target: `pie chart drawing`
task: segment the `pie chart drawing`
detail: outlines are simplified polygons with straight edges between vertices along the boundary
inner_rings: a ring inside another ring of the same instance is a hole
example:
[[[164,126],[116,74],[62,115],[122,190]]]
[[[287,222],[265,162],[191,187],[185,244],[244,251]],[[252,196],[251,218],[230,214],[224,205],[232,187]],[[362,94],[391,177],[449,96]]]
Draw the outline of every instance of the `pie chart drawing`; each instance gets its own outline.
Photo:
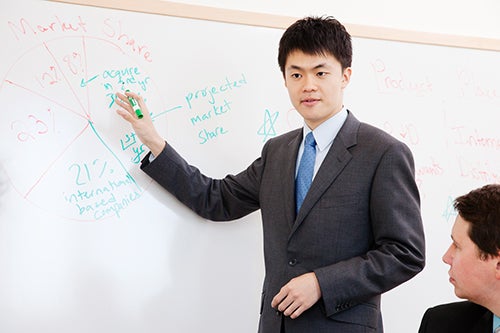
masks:
[[[0,84],[0,96],[3,106],[0,116],[0,138],[3,150],[0,154],[0,162],[12,186],[20,196],[41,209],[71,220],[84,221],[98,221],[115,217],[120,218],[125,211],[142,197],[151,181],[136,169],[147,152],[129,125],[116,114],[115,93],[129,89],[145,95],[151,109],[162,110],[163,104],[152,79],[139,65],[116,44],[101,38],[85,36],[55,38],[36,45],[18,57],[8,70]],[[163,117],[150,114],[155,122],[162,122]]]

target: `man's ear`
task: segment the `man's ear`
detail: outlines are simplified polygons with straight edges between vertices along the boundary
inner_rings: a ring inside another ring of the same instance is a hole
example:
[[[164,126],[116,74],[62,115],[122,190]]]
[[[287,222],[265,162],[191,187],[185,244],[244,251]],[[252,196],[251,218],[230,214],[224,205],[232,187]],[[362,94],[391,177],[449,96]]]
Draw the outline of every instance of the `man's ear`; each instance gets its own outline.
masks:
[[[351,66],[343,70],[342,77],[342,88],[344,88],[349,84],[352,72]]]

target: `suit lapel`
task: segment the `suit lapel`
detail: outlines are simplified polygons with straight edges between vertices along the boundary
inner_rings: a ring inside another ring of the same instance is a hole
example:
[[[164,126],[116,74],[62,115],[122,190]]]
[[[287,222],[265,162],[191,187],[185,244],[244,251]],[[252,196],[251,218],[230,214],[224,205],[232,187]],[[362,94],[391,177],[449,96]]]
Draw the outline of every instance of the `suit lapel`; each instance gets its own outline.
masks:
[[[286,220],[290,222],[290,227],[294,223],[295,217],[295,175],[296,163],[298,151],[303,136],[303,132],[301,129],[296,136],[289,142],[287,151],[289,152],[286,157],[283,173],[284,191],[285,214]]]
[[[301,208],[296,217],[292,230],[292,234],[300,225],[312,208],[330,186],[350,161],[352,157],[348,149],[357,143],[357,134],[360,123],[350,112],[344,124],[334,140],[327,155],[314,179],[310,189],[305,198]],[[293,202],[295,202],[293,197]]]
[[[488,332],[492,330],[493,326],[493,315],[491,311],[485,309],[485,313],[484,314],[479,320],[476,327],[475,328],[474,332],[479,332],[477,333],[484,332]]]

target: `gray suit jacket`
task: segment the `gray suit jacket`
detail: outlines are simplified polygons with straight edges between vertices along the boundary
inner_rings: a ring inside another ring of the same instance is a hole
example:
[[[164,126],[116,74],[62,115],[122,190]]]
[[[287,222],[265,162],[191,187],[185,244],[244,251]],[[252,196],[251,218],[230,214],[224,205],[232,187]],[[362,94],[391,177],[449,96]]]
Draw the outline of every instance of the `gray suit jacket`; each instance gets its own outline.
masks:
[[[150,163],[147,156],[143,161],[142,169],[186,205],[202,217],[215,221],[225,221],[239,218],[256,210],[261,209],[263,229],[265,267],[259,333],[279,333],[282,322],[287,333],[322,332],[383,332],[380,305],[380,294],[403,283],[422,270],[424,263],[424,236],[420,212],[418,188],[415,183],[413,157],[407,146],[381,130],[360,122],[350,113],[334,141],[314,180],[299,212],[295,214],[294,182],[297,153],[302,137],[302,128],[269,140],[263,147],[261,156],[241,173],[218,180],[204,176],[198,169],[189,165],[169,146]],[[271,307],[271,300],[290,279],[311,271],[316,273],[323,297],[312,307],[296,319],[284,318]]]
[[[439,305],[432,308],[427,309],[422,319],[418,333],[433,333],[437,332],[442,333],[491,333],[493,325],[493,315],[491,311],[477,304],[467,301],[457,302]]]

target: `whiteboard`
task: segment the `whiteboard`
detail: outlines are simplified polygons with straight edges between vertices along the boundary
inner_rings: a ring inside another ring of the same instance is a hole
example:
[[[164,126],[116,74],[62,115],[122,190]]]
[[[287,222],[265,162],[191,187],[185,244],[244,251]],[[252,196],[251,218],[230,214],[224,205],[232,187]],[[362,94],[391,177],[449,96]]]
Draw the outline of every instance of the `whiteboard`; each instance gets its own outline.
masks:
[[[2,0],[0,32],[6,52],[1,54],[0,171],[0,332],[13,332],[256,332],[263,273],[261,224],[258,212],[232,223],[211,223],[191,213],[140,171],[137,165],[146,152],[129,127],[116,113],[112,96],[117,90],[130,89],[144,94],[158,130],[187,160],[214,178],[241,171],[258,156],[264,141],[303,124],[289,102],[277,61],[277,45],[283,30],[29,0],[13,2]],[[440,258],[448,246],[453,219],[452,198],[484,184],[500,181],[500,138],[497,127],[500,104],[500,58],[498,52],[354,38],[353,76],[346,92],[345,105],[361,120],[382,128],[409,145],[414,154],[427,242],[427,266],[420,275],[383,296],[382,307],[386,332],[416,331],[425,308],[435,304],[455,300],[447,278],[447,268]]]

